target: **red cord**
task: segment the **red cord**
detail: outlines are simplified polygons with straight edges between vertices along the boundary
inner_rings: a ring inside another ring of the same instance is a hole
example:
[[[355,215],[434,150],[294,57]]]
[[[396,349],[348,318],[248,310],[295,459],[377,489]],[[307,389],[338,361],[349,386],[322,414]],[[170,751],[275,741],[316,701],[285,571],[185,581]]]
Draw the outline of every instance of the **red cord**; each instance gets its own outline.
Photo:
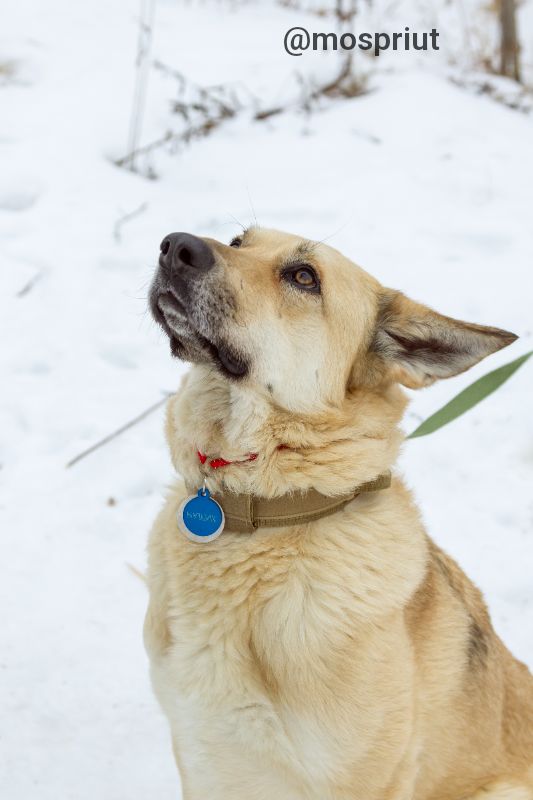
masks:
[[[238,461],[229,461],[223,458],[217,458],[209,460],[209,466],[214,469],[218,469],[218,468],[233,464],[245,463],[250,461],[254,461],[258,457],[258,453],[252,453],[246,458],[242,460]],[[207,460],[207,455],[202,453],[198,449],[197,454],[200,461],[203,465]]]
[[[250,453],[246,459],[235,461],[229,461],[220,457],[209,460],[209,465],[212,469],[216,469],[233,464],[240,464],[250,462],[256,460],[259,455],[256,453]],[[198,457],[202,465],[206,463],[208,456],[197,449]],[[290,449],[288,445],[280,444],[277,449],[279,450]]]

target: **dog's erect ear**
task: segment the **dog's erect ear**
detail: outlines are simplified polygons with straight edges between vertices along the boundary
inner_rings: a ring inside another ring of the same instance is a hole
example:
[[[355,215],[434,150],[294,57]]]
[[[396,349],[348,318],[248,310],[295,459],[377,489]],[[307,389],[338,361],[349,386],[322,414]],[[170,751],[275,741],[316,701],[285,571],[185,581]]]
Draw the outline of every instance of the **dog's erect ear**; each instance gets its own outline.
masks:
[[[383,290],[376,328],[371,349],[386,365],[388,377],[410,388],[418,388],[429,385],[438,379],[451,377],[466,370],[488,355],[510,344],[518,338],[515,334],[499,329],[463,322],[441,315],[395,291]]]

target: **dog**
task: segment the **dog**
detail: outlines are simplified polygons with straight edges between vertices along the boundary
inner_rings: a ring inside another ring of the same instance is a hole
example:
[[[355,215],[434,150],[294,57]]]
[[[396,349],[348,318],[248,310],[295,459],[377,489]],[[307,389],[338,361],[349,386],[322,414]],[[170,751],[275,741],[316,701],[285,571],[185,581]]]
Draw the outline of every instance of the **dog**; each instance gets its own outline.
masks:
[[[153,316],[169,337],[172,355],[194,364],[168,404],[166,430],[173,464],[184,480],[172,487],[150,535],[148,581],[150,598],[144,630],[154,690],[168,721],[185,800],[533,800],[533,679],[525,666],[514,659],[494,632],[481,593],[425,532],[414,500],[397,475],[387,482],[403,439],[399,424],[407,403],[402,387],[418,388],[458,374],[517,339],[511,332],[448,318],[381,284],[331,246],[256,226],[226,244],[180,232],[164,238],[149,298]],[[183,503],[199,492],[226,510],[226,528],[204,542],[191,541],[183,532]],[[253,518],[254,508],[270,509],[279,503],[282,517]],[[249,514],[243,525],[230,506],[241,497]],[[318,515],[307,507],[312,496],[320,506]]]

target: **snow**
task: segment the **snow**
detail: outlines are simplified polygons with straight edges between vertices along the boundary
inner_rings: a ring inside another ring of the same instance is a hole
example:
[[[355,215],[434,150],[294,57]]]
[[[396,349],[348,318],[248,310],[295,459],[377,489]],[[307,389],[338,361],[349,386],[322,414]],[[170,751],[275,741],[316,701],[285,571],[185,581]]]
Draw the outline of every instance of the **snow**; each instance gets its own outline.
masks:
[[[67,461],[175,388],[185,367],[170,359],[167,344],[146,314],[146,291],[162,237],[171,230],[187,230],[229,240],[238,228],[234,218],[327,239],[379,278],[450,315],[515,330],[522,339],[467,374],[415,395],[404,426],[410,430],[476,377],[533,347],[531,308],[533,237],[531,214],[533,198],[532,117],[450,83],[448,65],[468,71],[460,24],[448,7],[430,13],[417,7],[398,20],[384,2],[374,3],[367,24],[400,28],[428,15],[447,32],[445,48],[438,54],[391,54],[356,62],[373,91],[350,101],[325,102],[310,116],[296,111],[254,124],[246,112],[178,153],[156,152],[151,163],[159,178],[151,181],[116,167],[111,160],[125,154],[134,77],[138,3],[128,0],[76,4],[60,0],[19,0],[9,5],[9,23],[0,34],[0,267],[1,403],[0,512],[4,565],[0,594],[2,609],[0,693],[2,697],[0,793],[10,800],[175,798],[178,790],[166,725],[152,697],[141,634],[147,592],[127,564],[144,569],[146,536],[172,472],[162,433],[162,409],[68,470]],[[485,592],[497,631],[519,657],[533,666],[533,496],[533,424],[530,411],[533,369],[530,362],[491,398],[441,432],[406,443],[400,467],[416,493],[432,536],[460,562]],[[313,53],[294,60],[282,53],[282,34],[293,24],[329,30],[325,20],[264,2],[235,3],[158,1],[152,54],[198,83],[234,81],[249,88],[264,107],[297,98],[294,70],[328,79],[336,61]],[[168,110],[176,88],[170,77],[151,71],[142,142],[149,142],[177,123]],[[531,70],[533,43],[524,37],[526,68]],[[527,0],[520,15],[531,21],[533,2]]]

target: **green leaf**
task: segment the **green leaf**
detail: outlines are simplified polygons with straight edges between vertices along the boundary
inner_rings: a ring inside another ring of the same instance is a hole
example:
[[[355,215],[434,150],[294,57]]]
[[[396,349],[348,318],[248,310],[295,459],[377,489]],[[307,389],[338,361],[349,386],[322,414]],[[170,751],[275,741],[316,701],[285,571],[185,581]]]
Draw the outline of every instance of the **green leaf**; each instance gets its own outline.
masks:
[[[427,419],[414,431],[406,438],[411,439],[430,434],[462,415],[496,390],[507,380],[533,355],[532,350],[517,359],[496,369],[480,378],[461,392],[443,407]]]

